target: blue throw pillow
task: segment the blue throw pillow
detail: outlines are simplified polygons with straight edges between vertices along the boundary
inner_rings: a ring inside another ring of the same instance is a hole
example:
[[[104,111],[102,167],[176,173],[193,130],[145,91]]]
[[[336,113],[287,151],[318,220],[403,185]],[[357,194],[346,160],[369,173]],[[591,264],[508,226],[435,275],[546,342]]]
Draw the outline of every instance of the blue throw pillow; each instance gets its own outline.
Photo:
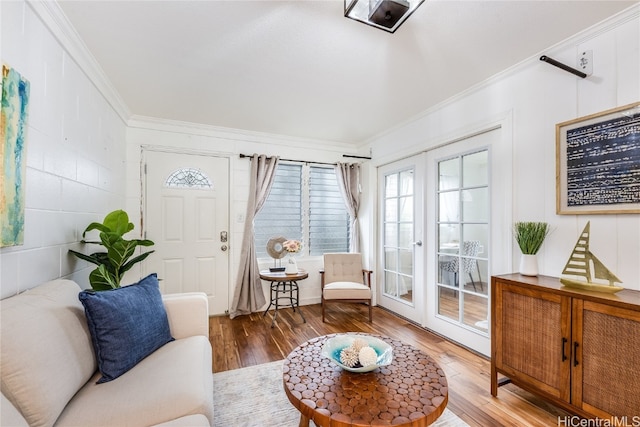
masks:
[[[152,274],[135,284],[111,290],[101,291],[83,290],[78,296],[84,308],[96,355],[98,366],[102,376],[98,383],[108,382],[125,373],[147,356],[168,342],[172,341],[167,315],[160,294],[157,274]]]

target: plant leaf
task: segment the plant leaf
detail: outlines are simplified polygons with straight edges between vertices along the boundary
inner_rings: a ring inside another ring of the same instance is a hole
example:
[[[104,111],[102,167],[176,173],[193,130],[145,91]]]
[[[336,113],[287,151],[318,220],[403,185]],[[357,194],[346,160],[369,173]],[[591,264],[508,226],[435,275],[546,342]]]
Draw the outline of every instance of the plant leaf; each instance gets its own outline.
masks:
[[[154,251],[150,251],[139,255],[135,257],[130,260],[120,268],[120,277],[134,265],[138,262],[140,262],[147,258],[151,253],[156,252]]]
[[[100,223],[94,222],[90,224],[89,224],[82,234],[83,238],[85,237],[87,232],[91,231],[96,229],[102,232],[110,232],[109,228],[102,224]]]
[[[514,225],[514,236],[523,254],[536,254],[539,250],[544,241],[544,240],[551,230],[549,224],[545,222],[516,222]]]
[[[108,254],[112,264],[115,270],[119,272],[122,265],[124,265],[129,258],[133,255],[136,246],[134,242],[123,240],[119,240],[112,245],[108,249]]]
[[[113,276],[112,276],[104,265],[100,265],[100,266],[92,271],[89,276],[89,280],[93,289],[97,291],[107,290],[114,289],[120,287]]]
[[[103,221],[103,224],[108,227],[110,231],[122,236],[133,229],[134,225],[129,222],[128,216],[126,212],[122,210],[117,210],[108,214]]]
[[[104,263],[104,258],[106,258],[107,252],[95,253],[89,255],[69,249],[69,253],[70,252],[77,257],[84,260],[94,264],[99,265]],[[101,256],[104,255],[104,257]]]

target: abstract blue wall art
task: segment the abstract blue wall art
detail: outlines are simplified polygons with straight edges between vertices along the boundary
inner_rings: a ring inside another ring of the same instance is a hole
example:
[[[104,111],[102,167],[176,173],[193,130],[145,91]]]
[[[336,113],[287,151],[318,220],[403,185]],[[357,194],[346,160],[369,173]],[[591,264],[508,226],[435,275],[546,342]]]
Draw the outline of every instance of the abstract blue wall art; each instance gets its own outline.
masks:
[[[20,245],[24,243],[25,193],[26,155],[25,149],[30,85],[17,71],[3,64],[2,69],[0,121],[0,158],[2,162],[0,166],[0,247]]]
[[[557,183],[557,214],[565,214],[640,213],[640,102],[638,102],[556,125]]]

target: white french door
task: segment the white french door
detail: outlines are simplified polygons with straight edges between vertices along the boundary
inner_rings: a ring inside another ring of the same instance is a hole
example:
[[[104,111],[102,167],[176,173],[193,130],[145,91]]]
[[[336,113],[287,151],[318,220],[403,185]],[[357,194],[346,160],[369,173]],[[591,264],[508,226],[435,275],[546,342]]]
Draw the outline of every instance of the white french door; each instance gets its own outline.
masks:
[[[377,304],[422,325],[424,309],[424,279],[422,242],[423,218],[423,173],[424,155],[417,155],[413,157],[380,167],[378,171],[379,193],[379,210],[381,217],[379,234],[381,241],[378,264],[381,268],[377,278]]]
[[[499,183],[498,177],[505,177],[500,172],[494,173],[500,167],[494,159],[494,144],[501,142],[501,129],[497,128],[427,152],[426,198],[430,201],[426,206],[426,231],[432,237],[427,240],[425,262],[427,267],[426,284],[426,327],[485,355],[490,355],[489,314],[491,265],[496,241],[505,239],[494,234],[496,230],[504,230],[504,225],[494,227],[500,220],[503,203],[509,203],[503,192],[504,184]]]
[[[229,309],[229,158],[193,154],[145,150],[143,157],[146,171],[144,191],[144,212],[146,237],[154,241],[155,253],[148,257],[144,267],[147,273],[156,272],[160,280],[160,285],[162,293],[173,293],[199,291],[208,294],[210,315],[223,314]]]

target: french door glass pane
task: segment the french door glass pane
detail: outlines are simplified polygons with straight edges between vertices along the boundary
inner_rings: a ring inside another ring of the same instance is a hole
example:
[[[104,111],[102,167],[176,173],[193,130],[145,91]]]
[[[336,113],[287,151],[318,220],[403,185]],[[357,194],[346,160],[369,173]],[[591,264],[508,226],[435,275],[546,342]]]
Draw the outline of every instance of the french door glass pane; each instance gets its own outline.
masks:
[[[399,216],[400,221],[413,222],[414,211],[413,200],[413,196],[402,197],[399,201],[400,203],[400,218]]]
[[[483,332],[488,332],[488,311],[486,302],[486,298],[471,294],[464,294],[464,309],[463,320],[466,325],[472,328],[477,329]]]
[[[391,173],[385,176],[384,181],[385,185],[384,194],[384,219],[385,275],[384,273],[385,283],[383,287],[385,296],[407,302],[412,302],[413,292],[413,280],[414,268],[413,261],[414,219],[414,176],[413,169]]]
[[[438,163],[438,223],[437,227],[438,239],[438,251],[437,255],[438,269],[438,314],[458,324],[487,334],[488,293],[489,203],[488,151],[484,150],[444,160]]]
[[[400,182],[399,195],[404,196],[413,195],[413,191],[414,187],[413,182],[413,170],[409,170],[400,172]]]
[[[463,220],[466,222],[480,222],[487,223],[489,215],[489,192],[487,187],[482,188],[468,189],[462,190],[462,198]]]
[[[397,279],[397,274],[393,272],[387,271],[385,274],[385,294],[392,297],[397,297],[398,295],[397,288],[398,290]]]
[[[396,271],[398,270],[397,251],[395,250],[386,250],[385,253],[385,270],[390,271]]]
[[[409,250],[399,250],[399,272],[402,274],[411,278],[413,271],[413,251]]]
[[[399,228],[400,232],[398,238],[399,236],[398,246],[401,248],[410,248],[412,244],[413,238],[413,223],[405,223],[403,224],[399,224]]]
[[[399,275],[399,287],[398,291],[399,295],[398,295],[401,299],[405,301],[412,302],[413,280],[411,276]]]
[[[387,223],[385,227],[385,238],[384,242],[385,246],[396,246],[398,241],[398,223]]]
[[[459,319],[460,296],[460,292],[451,289],[447,289],[442,287],[438,287],[438,296],[439,300],[438,309],[438,314],[445,317],[455,321]]]
[[[449,191],[440,193],[439,198],[439,222],[459,222],[460,215],[459,214],[460,205],[459,200],[460,195],[458,190],[454,191]]]
[[[481,257],[485,257],[484,250],[488,247],[489,229],[488,224],[462,224],[462,233],[463,241],[479,241],[478,255]]]
[[[397,185],[398,176],[397,174],[394,174],[385,176],[385,197],[386,199],[398,196],[398,183]]]
[[[398,217],[398,198],[392,198],[385,201],[385,221],[389,223],[396,222]]]
[[[482,151],[466,155],[462,157],[463,169],[463,187],[488,186],[488,151]]]
[[[447,160],[439,162],[439,190],[443,191],[451,189],[457,189],[459,186],[459,162],[457,158],[453,159]]]
[[[459,224],[440,224],[438,236],[439,236],[439,245],[438,247],[440,252],[452,254],[457,254],[459,247],[460,232],[460,228]]]

